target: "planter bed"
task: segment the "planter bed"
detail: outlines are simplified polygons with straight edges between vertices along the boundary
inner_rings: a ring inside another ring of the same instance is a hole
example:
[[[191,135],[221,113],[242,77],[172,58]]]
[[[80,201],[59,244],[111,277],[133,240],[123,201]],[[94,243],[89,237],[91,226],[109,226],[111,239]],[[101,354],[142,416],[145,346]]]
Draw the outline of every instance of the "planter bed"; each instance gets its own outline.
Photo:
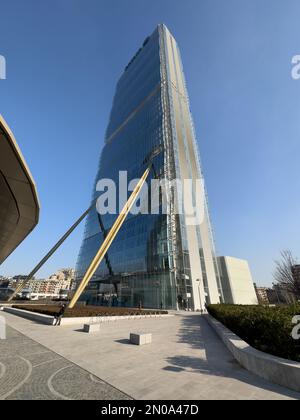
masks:
[[[210,315],[209,314],[204,316],[208,322],[240,365],[249,371],[258,376],[275,384],[280,385],[295,391],[300,392],[300,363],[295,362],[282,358],[277,357],[258,350],[252,347],[247,343]]]
[[[161,315],[166,315],[169,313],[167,311],[155,310],[151,310],[131,308],[107,307],[85,306],[79,306],[72,309],[66,309],[64,314],[64,318],[72,318],[95,317],[109,317],[132,316],[138,316]],[[12,308],[19,309],[41,314],[51,316],[55,316],[59,311],[61,306],[59,305],[13,305]]]
[[[292,337],[292,330],[295,325],[291,324],[294,316],[300,314],[300,305],[282,306],[275,307],[253,306],[227,305],[209,305],[208,310],[209,314],[219,321],[230,330],[251,346],[263,352],[282,358],[300,362],[300,340],[294,340]]]
[[[66,311],[64,316],[61,321],[61,326],[72,326],[88,324],[92,324],[121,321],[124,320],[136,320],[146,318],[162,318],[171,317],[167,311],[144,310],[121,308],[107,308],[91,307],[80,307]],[[3,310],[11,314],[40,323],[48,325],[53,325],[54,321],[54,315],[59,311],[59,306],[55,306],[38,308],[37,306],[14,305],[13,307],[4,307]]]

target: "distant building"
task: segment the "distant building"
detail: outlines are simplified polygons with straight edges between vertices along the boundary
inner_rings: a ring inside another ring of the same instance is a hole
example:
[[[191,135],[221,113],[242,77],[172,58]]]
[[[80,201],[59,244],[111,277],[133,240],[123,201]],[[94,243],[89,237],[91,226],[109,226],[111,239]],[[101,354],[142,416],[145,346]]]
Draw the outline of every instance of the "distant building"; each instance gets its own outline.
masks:
[[[270,305],[289,305],[295,303],[297,299],[294,293],[290,291],[289,285],[279,284],[274,284],[272,288],[264,287],[257,287],[255,284],[255,288],[259,304]]]
[[[294,280],[297,285],[297,289],[300,290],[300,265],[298,264],[299,265],[294,265],[292,268],[292,272]],[[300,292],[297,298],[300,299]]]
[[[1,278],[0,279],[0,288],[8,288],[9,286],[9,279]]]
[[[255,283],[254,285],[257,297],[259,304],[264,305],[262,304],[266,305],[270,304],[269,295],[269,291],[271,290],[273,290],[266,287],[258,287]]]
[[[68,297],[70,293],[74,291],[76,285],[74,279],[74,269],[67,268],[59,270],[54,274],[49,277],[49,279],[32,279],[25,282],[19,296],[28,299],[41,299],[48,298],[50,299],[55,298]],[[5,287],[15,290],[20,283],[26,280],[27,276],[19,275],[15,276],[8,281]]]
[[[74,280],[75,274],[75,270],[70,268],[64,268],[57,271],[57,272],[49,277],[49,280],[63,281],[67,281]]]
[[[292,268],[293,275],[295,279],[300,281],[300,264],[296,264],[298,265],[294,265]]]
[[[222,256],[218,258],[221,270],[221,281],[225,303],[245,305],[257,305],[258,301],[255,290],[249,266],[247,261],[236,258]]]
[[[293,291],[291,291],[290,285],[281,283],[282,284],[277,284],[273,285],[273,295],[273,299],[274,300],[269,303],[285,304],[289,305],[294,303],[297,301],[297,297]]]
[[[14,289],[15,289],[23,282],[27,279],[27,275],[19,274],[8,278],[9,282],[8,287]],[[33,279],[34,281],[34,278]]]
[[[25,275],[21,274],[22,275],[17,275],[13,276],[13,278],[11,279],[18,281],[22,281],[27,280],[25,279],[29,276]],[[34,277],[33,278],[34,280]]]

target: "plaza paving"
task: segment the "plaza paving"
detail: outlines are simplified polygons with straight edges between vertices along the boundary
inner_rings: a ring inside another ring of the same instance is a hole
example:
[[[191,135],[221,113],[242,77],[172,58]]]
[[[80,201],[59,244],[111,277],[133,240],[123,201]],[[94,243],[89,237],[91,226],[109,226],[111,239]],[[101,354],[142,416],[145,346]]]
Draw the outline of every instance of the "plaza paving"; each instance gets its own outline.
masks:
[[[52,327],[43,325],[3,312],[8,325],[8,340],[0,340],[0,399],[129,399],[182,399],[187,400],[222,399],[300,399],[299,394],[268,382],[255,376],[239,366],[204,319],[196,314],[181,313],[169,318],[157,319],[125,320],[101,324],[101,332],[91,335],[83,333],[78,327]],[[140,347],[129,344],[129,333],[137,331],[151,332],[153,336],[152,344]]]
[[[108,400],[131,399],[118,390],[102,381],[81,368],[23,335],[9,326],[7,329],[7,340],[0,340],[0,400],[52,400],[95,399]]]

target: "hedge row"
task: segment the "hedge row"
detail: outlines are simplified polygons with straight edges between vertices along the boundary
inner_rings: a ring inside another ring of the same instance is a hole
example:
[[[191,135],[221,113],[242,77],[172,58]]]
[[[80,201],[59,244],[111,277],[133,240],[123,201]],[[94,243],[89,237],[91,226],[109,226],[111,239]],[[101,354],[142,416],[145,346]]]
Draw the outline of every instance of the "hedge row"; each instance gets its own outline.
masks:
[[[249,306],[229,305],[210,305],[207,310],[211,315],[222,323],[233,332],[253,347],[264,352],[280,357],[300,362],[300,340],[294,340],[291,335],[293,327],[292,320],[293,317],[300,314],[300,305],[277,307]]]
[[[141,310],[133,308],[106,307],[86,306],[79,306],[72,309],[66,309],[64,316],[67,317],[85,317],[108,316],[123,316],[146,315],[157,315],[168,314],[168,311],[152,310]],[[59,311],[61,307],[57,305],[13,305],[14,308],[30,311],[36,313],[52,316],[56,315]]]

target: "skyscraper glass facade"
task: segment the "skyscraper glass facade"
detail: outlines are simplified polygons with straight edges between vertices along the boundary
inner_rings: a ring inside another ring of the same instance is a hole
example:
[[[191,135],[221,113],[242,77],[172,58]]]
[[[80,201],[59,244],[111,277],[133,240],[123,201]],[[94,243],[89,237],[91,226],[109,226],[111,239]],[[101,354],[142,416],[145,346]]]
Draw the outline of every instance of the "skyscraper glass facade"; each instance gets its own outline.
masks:
[[[158,146],[164,151],[154,158],[154,168],[148,180],[149,185],[152,178],[166,179],[170,181],[177,179],[197,179],[202,177],[196,142],[179,51],[175,40],[164,25],[159,25],[151,36],[146,39],[142,46],[127,66],[118,82],[106,134],[105,144],[100,158],[99,167],[94,186],[92,201],[96,200],[100,193],[95,190],[98,180],[108,178],[115,181],[117,189],[117,209],[119,202],[119,171],[126,171],[128,181],[140,178],[145,170],[145,159]],[[184,215],[176,215],[174,209],[178,197],[174,191],[169,199],[167,214],[129,214],[117,236],[81,298],[91,304],[127,306],[135,307],[142,303],[143,307],[176,309],[180,308],[203,309],[205,302],[219,302],[221,294],[218,271],[214,254],[213,244],[206,202],[204,221],[195,226],[188,226]],[[83,240],[77,263],[76,274],[77,281],[81,280],[92,259],[98,250],[117,216],[111,214],[99,215],[95,208],[88,216]]]

